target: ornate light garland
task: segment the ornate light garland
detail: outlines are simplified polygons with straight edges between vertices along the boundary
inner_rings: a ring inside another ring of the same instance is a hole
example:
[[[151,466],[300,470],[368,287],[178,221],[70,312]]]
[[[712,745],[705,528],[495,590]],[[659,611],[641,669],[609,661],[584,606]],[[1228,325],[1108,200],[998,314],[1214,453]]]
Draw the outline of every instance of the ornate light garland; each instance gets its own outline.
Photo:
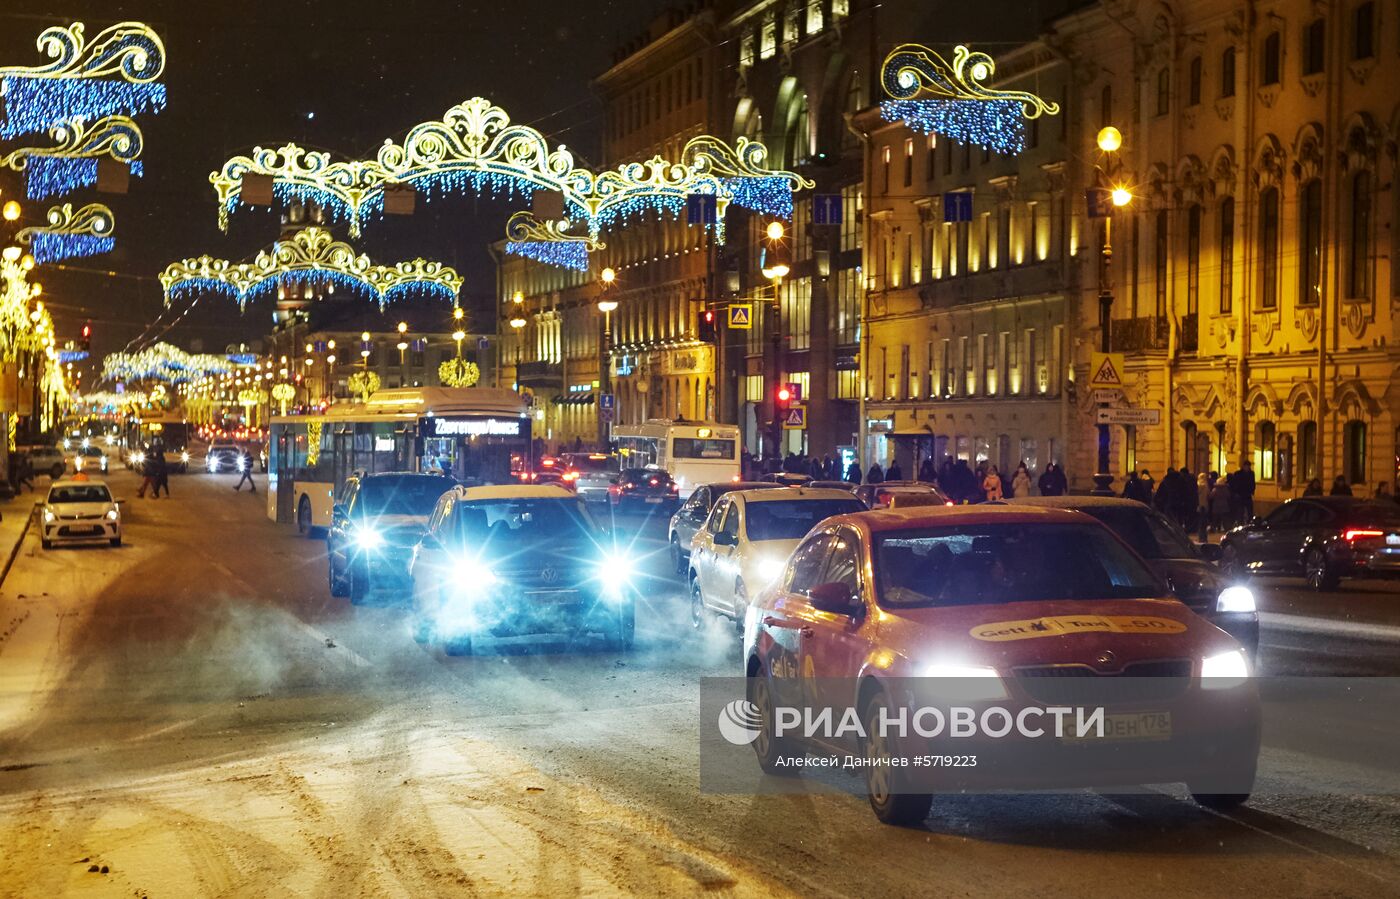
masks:
[[[279,402],[280,410],[280,414],[284,417],[287,413],[287,406],[295,397],[295,388],[291,383],[282,382],[274,385],[271,392],[272,398]]]
[[[113,353],[104,358],[103,379],[118,381],[154,380],[177,384],[198,379],[211,374],[226,374],[238,368],[224,356],[209,354],[191,354],[167,343],[159,342],[136,353]]]
[[[205,255],[173,263],[159,276],[168,306],[175,294],[189,290],[209,290],[230,294],[243,309],[250,299],[283,283],[323,283],[327,281],[367,292],[376,299],[381,308],[393,299],[415,292],[440,295],[454,300],[464,281],[454,269],[441,263],[420,258],[390,266],[376,265],[365,254],[359,254],[348,244],[334,240],[330,232],[322,228],[310,227],[276,243],[270,251],[261,251],[252,263],[237,263]]]
[[[691,194],[714,194],[718,200],[716,228],[722,230],[723,207],[732,201],[775,215],[791,215],[791,190],[814,185],[795,173],[765,168],[766,147],[742,138],[732,147],[714,136],[698,136],[686,144],[679,164],[656,157],[598,174],[575,166],[572,154],[562,145],[551,150],[542,134],[529,126],[511,123],[506,111],[479,96],[449,109],[441,121],[421,123],[409,131],[402,144],[387,140],[373,160],[333,162],[328,154],[288,144],[276,149],[255,148],[251,155],[233,157],[209,177],[218,197],[220,228],[227,228],[229,213],[242,202],[243,177],[251,174],[272,177],[277,201],[314,199],[334,216],[347,220],[351,237],[358,236],[365,217],[382,211],[385,188],[408,184],[432,197],[469,191],[529,199],[538,189],[560,193],[569,216],[586,220],[591,237],[613,222],[646,210],[677,213]],[[752,179],[763,181],[758,187],[735,183]]]
[[[124,21],[101,31],[91,42],[86,40],[84,23],[46,29],[37,39],[37,48],[51,60],[36,67],[0,66],[0,94],[5,98],[5,114],[0,119],[0,138],[10,139],[26,133],[40,133],[77,117],[90,121],[117,113],[159,112],[166,103],[165,86],[157,81],[165,67],[165,48],[160,38],[147,24]]]
[[[144,147],[143,135],[137,123],[127,116],[113,115],[89,124],[79,117],[55,125],[49,132],[56,145],[49,147],[23,147],[0,157],[0,165],[25,174],[26,192],[30,199],[42,199],[96,184],[98,176],[98,158],[105,156],[130,166],[132,175],[139,177],[145,172],[139,160]]]
[[[924,134],[935,132],[964,143],[974,144],[1004,153],[1017,153],[1024,149],[1024,120],[1059,112],[1059,106],[1028,92],[992,89],[982,84],[995,73],[995,63],[988,54],[958,45],[951,64],[937,51],[918,44],[904,44],[891,51],[883,62],[881,80],[888,99],[881,103],[881,116],[887,121],[901,121]]]
[[[455,357],[441,362],[438,372],[440,383],[445,386],[457,388],[474,386],[480,379],[480,369],[476,363]]]
[[[31,227],[20,230],[15,237],[20,243],[29,245],[36,262],[43,263],[108,252],[113,248],[115,225],[112,210],[101,203],[88,204],[74,211],[72,205],[66,203],[61,206],[53,207],[47,213],[48,225]]]
[[[370,397],[381,388],[381,380],[376,372],[362,369],[351,374],[346,382],[349,392],[360,397],[362,402],[367,402]]]
[[[507,241],[505,247],[506,253],[533,259],[547,264],[585,271],[589,269],[589,253],[606,248],[605,244],[591,235],[576,235],[567,233],[572,223],[567,219],[540,221],[531,212],[521,211],[513,214],[507,222]]]

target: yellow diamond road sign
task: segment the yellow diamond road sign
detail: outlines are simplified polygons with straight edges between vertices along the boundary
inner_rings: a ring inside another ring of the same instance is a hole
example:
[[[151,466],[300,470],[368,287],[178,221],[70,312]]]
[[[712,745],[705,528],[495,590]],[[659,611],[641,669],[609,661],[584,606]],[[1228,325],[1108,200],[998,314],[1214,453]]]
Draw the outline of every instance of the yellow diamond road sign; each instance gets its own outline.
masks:
[[[1091,356],[1089,388],[1112,388],[1121,387],[1123,382],[1122,375],[1124,368],[1124,353],[1107,353],[1093,352]]]
[[[728,328],[733,329],[752,329],[753,309],[753,303],[733,303],[728,305]]]
[[[784,413],[783,424],[783,429],[805,429],[805,417],[806,407],[803,405],[793,405]]]

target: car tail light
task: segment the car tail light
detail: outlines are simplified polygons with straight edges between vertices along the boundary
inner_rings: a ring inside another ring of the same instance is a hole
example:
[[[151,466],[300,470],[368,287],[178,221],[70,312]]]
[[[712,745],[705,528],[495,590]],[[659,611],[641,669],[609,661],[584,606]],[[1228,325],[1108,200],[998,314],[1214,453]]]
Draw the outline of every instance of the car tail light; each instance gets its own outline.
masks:
[[[1383,531],[1375,529],[1346,529],[1343,533],[1343,539],[1349,543],[1354,542],[1359,539],[1368,538],[1376,538],[1384,535]]]
[[[670,490],[673,492],[678,492],[679,488],[679,484],[674,482],[670,484]]]
[[[581,475],[576,471],[568,471],[563,474],[563,479],[570,482],[577,481]]]
[[[653,478],[648,480],[651,486],[657,486],[659,482],[657,479]]]
[[[739,475],[734,475],[731,479],[732,482],[736,483],[740,482],[741,479]]]
[[[949,501],[945,501],[944,505],[950,507],[954,506],[955,505],[950,499]]]

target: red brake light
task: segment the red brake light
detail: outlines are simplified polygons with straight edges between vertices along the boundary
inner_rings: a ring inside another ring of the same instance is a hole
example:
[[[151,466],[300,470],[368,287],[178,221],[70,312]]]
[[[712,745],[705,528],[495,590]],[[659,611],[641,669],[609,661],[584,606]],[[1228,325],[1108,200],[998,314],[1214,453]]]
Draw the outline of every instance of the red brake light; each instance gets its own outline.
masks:
[[[946,501],[944,506],[950,506],[948,507],[954,506],[954,503],[951,501]]]
[[[655,486],[659,483],[658,479],[653,478],[648,481],[651,486]]]
[[[736,475],[731,478],[731,482],[737,483],[741,480],[739,475]]]
[[[1369,537],[1380,537],[1384,535],[1384,531],[1373,529],[1346,529],[1343,534],[1343,538],[1348,542],[1353,542],[1358,539]]]
[[[579,472],[575,471],[569,471],[564,473],[563,478],[566,481],[576,481],[580,476]]]

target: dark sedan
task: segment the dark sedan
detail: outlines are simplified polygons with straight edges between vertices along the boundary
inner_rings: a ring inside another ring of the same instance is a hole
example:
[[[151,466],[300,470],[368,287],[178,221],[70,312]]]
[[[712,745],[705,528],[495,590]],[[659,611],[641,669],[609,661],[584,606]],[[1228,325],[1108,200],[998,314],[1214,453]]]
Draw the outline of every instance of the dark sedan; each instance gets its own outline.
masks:
[[[1244,646],[1252,659],[1258,644],[1258,617],[1252,592],[1235,582],[1214,563],[1220,556],[1220,548],[1211,544],[1196,546],[1179,527],[1159,512],[1135,500],[1092,496],[1059,496],[1009,499],[1009,503],[1076,510],[1087,514],[1105,524],[1145,559],[1155,572],[1171,585],[1174,595],[1198,614],[1228,633]]]
[[[854,493],[860,499],[871,509],[889,508],[897,496],[908,499],[907,505],[942,505],[949,502],[934,484],[920,481],[886,481],[886,482],[862,485],[855,488]],[[912,501],[915,496],[918,500]]]
[[[385,473],[351,477],[343,487],[340,500],[333,505],[332,523],[327,535],[328,575],[331,596],[348,596],[353,604],[364,604],[377,589],[397,589],[406,593],[411,582],[409,571],[415,545],[426,531],[430,518],[439,499],[456,485],[451,479],[429,474]]]
[[[662,511],[669,515],[679,507],[679,486],[665,470],[642,468],[631,468],[622,470],[608,490],[612,507],[617,512],[640,512],[648,514],[654,511]]]
[[[698,486],[670,520],[668,534],[671,558],[677,574],[684,575],[688,569],[691,540],[707,518],[716,502],[726,493],[738,490],[763,489],[780,489],[783,485],[771,482],[741,481],[729,481]]]
[[[1335,590],[1343,577],[1392,577],[1400,575],[1400,506],[1390,502],[1348,497],[1316,496],[1288,501],[1266,516],[1230,531],[1222,541],[1222,564],[1229,572],[1303,577],[1316,590]]]

